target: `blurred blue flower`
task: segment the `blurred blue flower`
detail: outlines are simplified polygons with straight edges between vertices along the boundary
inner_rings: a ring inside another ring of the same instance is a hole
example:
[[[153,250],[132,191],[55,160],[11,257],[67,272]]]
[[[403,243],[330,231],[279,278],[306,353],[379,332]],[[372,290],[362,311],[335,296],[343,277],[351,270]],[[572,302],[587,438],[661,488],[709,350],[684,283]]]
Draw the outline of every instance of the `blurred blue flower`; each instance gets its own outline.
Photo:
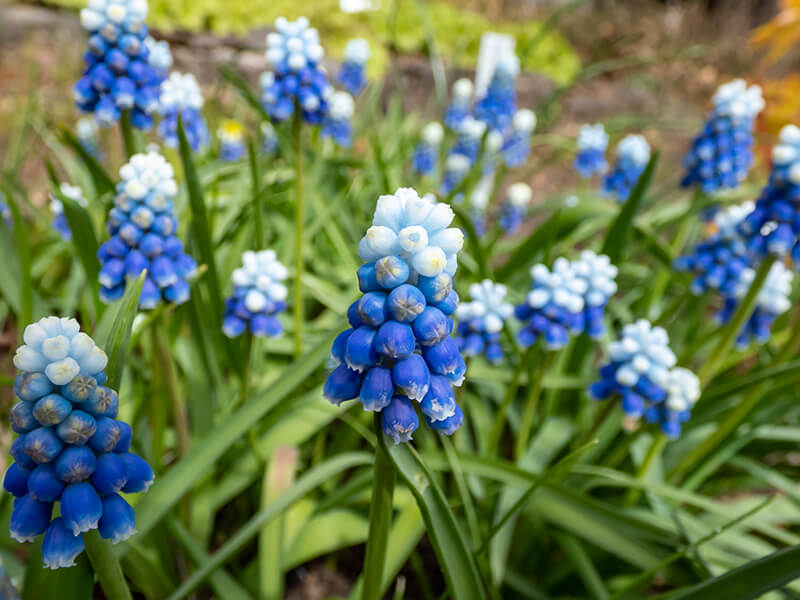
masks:
[[[250,251],[243,253],[242,266],[233,272],[232,279],[234,289],[232,294],[226,301],[225,313],[223,321],[223,331],[229,337],[236,337],[249,330],[252,335],[273,337],[282,333],[283,326],[276,316],[286,308],[287,289],[283,282],[289,276],[286,267],[277,260],[275,252],[270,249],[257,252]]]
[[[159,85],[168,78],[171,69],[173,64],[173,59],[169,43],[163,40],[157,41],[149,35],[145,40],[145,44],[148,50],[148,63],[154,71],[154,84]]]
[[[349,40],[345,48],[345,52],[344,61],[336,79],[351,95],[356,96],[360,94],[367,85],[367,80],[365,72],[366,63],[369,59],[371,54],[369,44],[367,40],[360,38]]]
[[[625,137],[617,147],[617,159],[611,171],[605,176],[602,194],[616,198],[618,202],[625,202],[650,159],[650,148],[645,138],[639,135],[632,134]]]
[[[437,122],[430,122],[423,128],[421,138],[413,152],[412,159],[412,170],[420,175],[427,176],[434,174],[437,169],[439,161],[440,146],[444,135],[444,130],[441,124]]]
[[[531,145],[531,138],[536,125],[536,118],[535,113],[527,109],[520,109],[513,115],[511,131],[504,142],[503,151],[506,165],[510,168],[514,168],[520,166],[525,163],[530,153]]]
[[[184,252],[182,243],[176,236],[177,222],[174,216],[172,202],[178,191],[172,166],[158,153],[136,154],[119,170],[122,181],[118,184],[114,205],[108,215],[108,228],[111,238],[100,247],[98,254],[101,264],[99,278],[101,286],[100,297],[106,303],[122,298],[128,278],[137,278],[145,268],[147,273],[139,303],[140,309],[154,309],[162,300],[179,305],[188,300],[190,291],[187,279],[195,274],[197,267],[195,261]]]
[[[162,83],[158,109],[163,118],[158,127],[158,133],[168,147],[176,148],[179,143],[177,130],[178,126],[178,116],[182,119],[185,133],[190,146],[193,151],[197,151],[205,147],[210,142],[210,135],[202,111],[204,102],[201,90],[193,74],[187,73],[172,72],[169,78]]]
[[[274,127],[269,121],[263,121],[260,126],[261,136],[261,153],[268,156],[271,156],[277,153],[279,146],[279,140]]]
[[[504,134],[509,130],[513,117],[517,111],[516,106],[516,79],[519,73],[519,60],[515,55],[509,54],[501,57],[497,62],[488,88],[483,96],[477,100],[475,108],[475,117],[487,124],[490,130],[497,131]]]
[[[617,267],[611,264],[609,256],[603,255],[598,255],[590,250],[584,250],[578,260],[571,262],[572,269],[576,277],[586,283],[585,290],[583,294],[585,303],[584,313],[585,321],[585,332],[593,339],[597,339],[605,335],[604,313],[608,301],[617,291],[616,279],[618,272]]]
[[[217,131],[217,135],[220,145],[220,159],[226,162],[235,162],[243,158],[246,153],[246,148],[244,138],[244,130],[239,122],[231,120],[225,120]]]
[[[56,195],[51,193],[49,206],[53,219],[52,223],[53,227],[66,242],[72,240],[72,233],[65,215],[62,201]],[[67,183],[60,183],[59,190],[62,195],[77,202],[80,206],[87,207],[88,203],[80,187],[71,185]]]
[[[472,81],[466,78],[460,78],[452,85],[452,96],[451,101],[446,110],[444,121],[445,126],[454,131],[458,131],[464,119],[471,115],[474,89]]]
[[[514,313],[514,307],[504,300],[507,294],[507,287],[485,278],[481,283],[472,284],[469,289],[471,301],[460,303],[455,313],[455,318],[459,321],[456,340],[463,355],[467,357],[484,354],[488,361],[497,365],[504,359],[504,353],[499,341],[499,336],[506,322]]]
[[[604,127],[602,124],[598,123],[593,125],[585,124],[581,127],[577,140],[578,151],[575,158],[574,167],[583,178],[590,177],[596,173],[605,173],[608,167],[605,155],[609,139]]]
[[[13,229],[13,216],[9,205],[4,202],[5,197],[1,191],[0,194],[0,220],[2,220],[8,229]]]
[[[320,133],[321,137],[332,139],[338,146],[347,148],[352,145],[353,130],[352,121],[355,108],[355,104],[352,96],[348,92],[338,91],[332,94],[330,98],[328,110],[324,118]]]
[[[107,356],[86,333],[81,333],[76,319],[48,317],[26,327],[23,337],[25,344],[16,350],[13,363],[21,372],[15,379],[14,390],[19,400],[10,410],[12,428],[19,436],[12,446],[13,461],[4,478],[4,488],[15,497],[10,523],[10,536],[20,542],[29,542],[44,533],[42,556],[44,566],[51,569],[73,566],[75,558],[84,550],[82,533],[99,528],[100,535],[117,543],[135,534],[133,509],[117,493],[146,491],[154,477],[152,470],[143,459],[130,452],[130,427],[117,419],[118,393],[104,386]],[[56,501],[60,506],[60,517],[52,518]]]
[[[471,170],[472,162],[468,156],[458,153],[452,153],[447,156],[445,161],[441,187],[441,193],[444,195],[450,194],[467,176]]]
[[[419,423],[414,400],[432,428],[449,436],[460,426],[463,416],[456,405],[452,386],[462,384],[467,367],[455,341],[450,337],[453,327],[452,315],[458,307],[458,297],[453,288],[452,276],[457,268],[456,256],[463,244],[463,233],[458,229],[449,227],[455,215],[449,206],[418,195],[413,189],[405,188],[379,198],[371,227],[359,244],[359,255],[366,262],[358,271],[359,288],[365,294],[347,310],[351,328],[341,333],[334,342],[330,358],[334,368],[325,383],[324,394],[334,404],[359,397],[365,410],[381,412],[383,431],[397,443],[410,440]]]
[[[85,150],[92,156],[96,158],[100,158],[101,154],[100,150],[98,125],[95,119],[91,117],[84,117],[78,120],[76,127],[76,134],[79,141]]]
[[[532,191],[529,185],[521,182],[510,185],[508,189],[505,202],[503,204],[499,222],[502,229],[509,234],[514,234],[519,228],[526,216],[532,197]]]

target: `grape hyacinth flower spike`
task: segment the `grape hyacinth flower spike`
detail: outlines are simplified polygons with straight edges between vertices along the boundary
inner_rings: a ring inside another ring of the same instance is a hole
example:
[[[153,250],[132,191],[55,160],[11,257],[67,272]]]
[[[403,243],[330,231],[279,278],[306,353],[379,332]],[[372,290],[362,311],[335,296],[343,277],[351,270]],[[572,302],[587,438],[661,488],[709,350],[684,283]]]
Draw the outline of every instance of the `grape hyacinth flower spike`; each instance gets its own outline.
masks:
[[[265,250],[257,252],[248,251],[243,254],[241,267],[237,268],[232,274],[233,294],[226,300],[222,331],[229,337],[237,337],[248,330],[252,335],[274,337],[282,333],[283,327],[277,315],[285,310],[288,291],[283,282],[288,276],[287,268],[278,261],[274,250]]]
[[[14,381],[14,391],[19,401],[11,407],[10,415],[12,428],[18,435],[10,450],[14,461],[5,474],[4,488],[15,497],[10,523],[10,536],[20,542],[30,542],[43,533],[42,558],[45,567],[53,569],[73,566],[75,558],[84,550],[83,533],[97,529],[101,537],[117,544],[135,533],[134,509],[118,494],[145,492],[153,482],[154,472],[143,459],[130,451],[132,432],[128,423],[117,420],[118,396],[116,391],[105,386],[107,356],[88,335],[81,332],[77,320],[67,318],[47,317],[25,328],[23,337],[25,344],[16,350],[14,365],[21,372]],[[54,504],[59,503],[60,517],[53,518]]]
[[[611,263],[609,257],[605,255],[598,255],[589,250],[584,250],[578,260],[572,262],[572,269],[576,276],[585,282],[586,286],[584,297],[585,330],[588,336],[593,339],[598,339],[605,334],[604,313],[608,301],[617,291],[616,279],[618,272],[618,268]]]
[[[239,122],[231,120],[225,120],[217,131],[217,135],[220,145],[220,159],[226,162],[235,162],[243,158],[246,153],[246,148],[244,138],[244,130]]]
[[[633,134],[625,137],[617,147],[617,159],[611,171],[605,176],[602,194],[615,197],[618,202],[625,202],[650,159],[650,149],[649,145],[643,136]]]
[[[332,139],[339,147],[349,148],[352,144],[353,129],[352,123],[355,107],[355,103],[353,97],[347,92],[341,91],[337,91],[332,94],[330,98],[328,111],[324,118],[320,133],[321,137]]]
[[[84,117],[79,119],[76,125],[76,135],[81,145],[86,151],[90,155],[96,158],[100,157],[99,133],[97,123],[95,119],[91,117]]]
[[[454,317],[459,321],[457,330],[458,334],[457,341],[462,354],[467,357],[483,354],[490,363],[499,364],[504,359],[504,353],[499,341],[499,335],[508,319],[514,314],[514,307],[505,300],[507,289],[504,285],[495,283],[487,279],[471,285],[469,289],[471,301],[459,304]]]
[[[585,330],[584,296],[588,288],[586,281],[578,276],[572,264],[565,257],[559,257],[554,262],[552,271],[543,264],[534,265],[531,270],[533,284],[525,302],[515,308],[515,317],[524,323],[518,334],[518,342],[525,347],[533,346],[542,336],[547,350],[557,350],[563,348],[569,340],[570,334],[578,334]]]
[[[503,151],[506,165],[510,168],[518,167],[524,164],[530,153],[532,135],[536,125],[536,116],[533,111],[526,109],[520,109],[513,115],[511,131],[504,142]]]
[[[584,124],[580,129],[577,140],[578,148],[574,163],[574,167],[581,177],[587,178],[597,174],[605,173],[608,167],[605,155],[609,139],[604,127],[600,122],[594,125]]]
[[[159,111],[162,116],[162,120],[158,128],[158,133],[168,147],[174,148],[178,146],[178,116],[182,120],[187,139],[192,150],[197,151],[205,147],[211,138],[202,111],[204,101],[200,87],[193,75],[189,73],[185,74],[173,72],[168,79],[161,84],[161,93],[159,103]]]
[[[765,106],[760,87],[756,85],[748,86],[744,80],[736,79],[720,87],[713,98],[714,107],[703,129],[694,139],[684,161],[686,173],[682,181],[682,187],[698,186],[706,195],[724,190],[737,188],[746,177],[753,160],[752,146],[755,119]]]
[[[506,196],[506,200],[503,204],[502,210],[499,221],[501,228],[508,234],[514,234],[519,228],[526,216],[532,197],[532,190],[528,184],[520,182],[509,186]]]
[[[146,44],[147,28],[144,23],[149,8],[146,0],[93,0],[80,12],[81,24],[89,32],[88,49],[83,58],[87,67],[73,89],[74,98],[79,109],[84,112],[93,114],[98,124],[107,128],[119,120],[123,110],[131,111],[131,122],[134,127],[146,130],[152,126],[152,115],[158,104],[158,79],[148,61],[149,50]]]
[[[463,413],[456,403],[452,387],[461,385],[465,375],[466,365],[455,341],[450,337],[453,327],[452,315],[458,307],[458,296],[454,290],[452,278],[457,268],[457,255],[464,243],[461,229],[450,227],[455,215],[449,206],[419,195],[411,188],[401,188],[393,195],[380,196],[372,224],[359,244],[359,255],[365,263],[358,271],[359,288],[364,295],[347,310],[351,328],[341,333],[332,345],[331,360],[335,367],[326,380],[323,393],[334,405],[358,397],[366,411],[380,412],[383,431],[397,443],[410,440],[419,423],[416,404],[431,428],[447,435],[454,433],[463,422]]]
[[[440,123],[436,122],[430,122],[423,128],[421,138],[414,150],[412,157],[412,171],[423,176],[429,176],[436,172],[439,161],[440,146],[444,136],[444,129]]]
[[[471,115],[474,87],[472,81],[467,78],[460,78],[452,85],[452,99],[445,113],[444,122],[445,126],[454,131],[458,131],[464,119]]]
[[[676,437],[680,434],[681,424],[689,418],[690,409],[700,396],[700,384],[698,378],[690,371],[676,367],[676,357],[670,348],[668,335],[662,327],[654,327],[648,320],[641,319],[625,326],[621,340],[613,342],[609,345],[610,362],[600,369],[601,379],[590,386],[589,395],[597,400],[606,400],[612,397],[620,397],[622,409],[626,416],[626,427],[635,427],[643,416],[649,423],[656,423],[668,437]]]
[[[357,96],[363,91],[367,84],[367,80],[365,72],[365,68],[371,54],[369,44],[367,40],[360,38],[349,40],[345,48],[345,52],[344,61],[336,79],[344,88],[348,92],[353,96]]]
[[[516,112],[516,79],[520,71],[519,59],[513,54],[506,54],[498,60],[488,88],[483,96],[477,100],[475,108],[475,117],[486,123],[490,130],[496,131],[505,134],[511,126],[512,120]]]
[[[466,155],[458,153],[454,153],[447,156],[445,160],[441,189],[442,194],[446,195],[451,193],[467,176],[470,170],[472,164],[470,160]]]
[[[154,309],[162,300],[179,305],[188,300],[190,291],[187,279],[192,277],[197,269],[195,261],[184,252],[182,243],[176,236],[177,222],[174,216],[172,202],[178,191],[172,167],[159,153],[136,154],[120,170],[121,181],[117,186],[114,206],[108,214],[108,228],[111,238],[100,247],[98,254],[101,264],[99,278],[101,286],[100,297],[106,303],[122,298],[128,278],[137,278],[143,270],[148,269],[139,302],[140,309]]]
[[[63,240],[68,241],[72,240],[72,234],[66,217],[64,213],[63,203],[56,195],[51,193],[50,196],[49,208],[53,217],[52,226],[59,234]],[[60,183],[59,190],[61,195],[74,201],[84,208],[88,206],[88,202],[84,196],[80,187],[71,185],[67,183]]]
[[[315,125],[321,124],[328,109],[328,102],[333,91],[320,64],[324,55],[324,50],[320,44],[317,30],[310,27],[308,19],[303,17],[291,22],[282,17],[276,20],[275,25],[276,31],[267,35],[266,59],[274,70],[261,76],[261,99],[263,107],[273,121],[280,122],[286,120],[294,114],[296,103],[301,109],[303,120],[307,123]]]
[[[260,126],[261,138],[261,153],[268,156],[276,154],[279,147],[279,140],[274,126],[268,121],[262,121]]]

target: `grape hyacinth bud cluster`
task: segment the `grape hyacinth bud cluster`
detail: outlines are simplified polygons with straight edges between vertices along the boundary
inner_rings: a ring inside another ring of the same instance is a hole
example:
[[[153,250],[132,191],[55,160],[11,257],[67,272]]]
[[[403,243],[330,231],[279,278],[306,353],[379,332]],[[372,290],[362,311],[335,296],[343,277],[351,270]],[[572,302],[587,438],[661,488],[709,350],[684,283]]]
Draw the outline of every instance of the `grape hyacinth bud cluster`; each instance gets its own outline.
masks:
[[[131,110],[131,121],[134,127],[147,130],[153,125],[152,114],[158,103],[158,78],[148,61],[149,51],[146,44],[147,28],[144,23],[148,10],[147,0],[91,0],[80,14],[82,26],[89,32],[88,50],[84,55],[86,70],[73,88],[74,97],[79,110],[93,114],[97,123],[103,126],[111,126],[119,119],[123,110]]]
[[[452,99],[446,111],[444,119],[444,124],[450,129],[454,131],[458,131],[464,119],[471,114],[474,90],[474,86],[471,80],[467,78],[460,78],[452,85]]]
[[[53,217],[52,226],[59,234],[63,240],[68,241],[72,240],[72,233],[65,215],[62,201],[54,194],[50,194],[50,200],[49,207]],[[60,194],[76,202],[84,208],[88,206],[88,202],[84,196],[80,187],[71,185],[67,183],[61,183],[59,187]]]
[[[243,158],[246,153],[244,137],[244,130],[241,124],[236,121],[231,120],[227,120],[217,129],[217,135],[220,145],[220,159],[227,162],[235,162]]]
[[[178,191],[172,167],[160,154],[154,153],[134,155],[120,170],[122,181],[118,183],[113,207],[108,215],[108,228],[111,238],[100,247],[98,254],[101,264],[99,278],[101,286],[100,297],[105,302],[111,302],[123,296],[128,278],[137,278],[143,270],[148,269],[139,301],[140,309],[154,309],[162,300],[179,305],[188,300],[190,291],[187,279],[193,276],[197,269],[195,261],[183,251],[183,245],[176,236],[177,222],[173,214],[173,200]]]
[[[89,155],[97,158],[100,156],[99,135],[98,126],[96,120],[91,117],[84,117],[79,119],[76,125],[76,134],[79,142]]]
[[[670,348],[668,335],[662,327],[653,327],[649,321],[641,319],[624,327],[622,339],[609,345],[610,362],[600,369],[601,379],[590,386],[589,394],[597,400],[605,400],[615,396],[621,397],[623,410],[629,423],[638,422],[643,416],[648,423],[658,424],[663,432],[670,437],[679,437],[681,430],[681,424],[689,418],[691,409],[699,397],[701,390],[699,381],[695,374],[686,369],[676,367],[676,357]]]
[[[503,150],[505,162],[508,167],[512,168],[520,166],[525,163],[530,153],[531,145],[531,138],[536,125],[536,115],[531,110],[525,109],[520,109],[514,114],[511,125],[511,130],[504,142]]]
[[[177,147],[179,142],[178,137],[178,117],[182,120],[187,139],[192,150],[197,151],[207,145],[210,139],[210,135],[202,111],[204,101],[200,87],[193,74],[173,72],[168,79],[161,84],[161,93],[159,103],[159,112],[163,116],[158,128],[158,133],[168,147]]]
[[[590,250],[584,250],[578,260],[571,262],[572,269],[577,278],[585,282],[586,288],[584,293],[585,307],[584,311],[585,321],[585,331],[590,338],[597,339],[605,335],[604,313],[608,301],[617,291],[616,279],[618,272],[617,267],[610,262],[610,258],[605,255],[598,255]]]
[[[10,523],[10,536],[20,542],[30,542],[43,533],[42,556],[44,566],[51,569],[73,566],[75,558],[84,550],[83,533],[96,529],[102,537],[115,543],[125,540],[135,533],[135,511],[119,493],[146,492],[154,478],[153,471],[143,459],[130,451],[133,430],[127,423],[117,420],[118,396],[116,391],[105,386],[107,356],[73,319],[48,317],[26,327],[23,337],[25,344],[16,350],[14,364],[21,372],[14,381],[14,391],[19,400],[10,410],[11,428],[19,435],[9,450],[14,460],[5,475],[3,487],[15,497]],[[56,501],[59,505],[60,517],[52,518]]]
[[[432,175],[437,170],[439,159],[440,147],[444,134],[444,129],[440,123],[436,122],[430,122],[423,128],[421,138],[414,150],[412,157],[412,168],[414,172],[424,176]]]
[[[640,135],[632,134],[625,137],[617,146],[617,159],[612,169],[604,179],[603,194],[615,197],[619,203],[626,201],[650,159],[650,147],[645,138]]]
[[[488,279],[471,285],[469,289],[471,301],[459,304],[454,317],[459,321],[457,329],[458,335],[456,339],[463,355],[469,357],[483,353],[488,361],[497,365],[504,359],[504,353],[499,341],[499,337],[505,323],[514,313],[513,305],[504,301],[508,291],[505,285],[495,283]]]
[[[351,95],[357,96],[363,91],[367,84],[367,80],[365,72],[366,64],[370,57],[371,53],[368,41],[361,38],[357,38],[349,41],[345,48],[344,61],[336,79]]]
[[[449,206],[419,195],[413,189],[407,188],[379,198],[371,227],[359,244],[359,254],[365,263],[358,271],[359,287],[364,295],[347,310],[351,328],[341,333],[334,342],[331,355],[335,368],[326,379],[324,394],[334,404],[359,397],[365,410],[381,412],[382,430],[397,443],[410,441],[420,422],[412,400],[417,403],[429,426],[440,433],[450,435],[460,428],[464,415],[456,403],[452,387],[462,384],[467,366],[450,334],[453,328],[452,315],[459,305],[452,279],[457,267],[457,254],[463,245],[463,235],[460,229],[449,227],[455,215]]]
[[[705,193],[709,194],[727,189],[735,189],[746,177],[752,162],[753,130],[755,119],[764,106],[761,89],[758,85],[748,86],[744,80],[737,79],[719,87],[713,99],[714,107],[702,131],[694,138],[691,147],[684,160],[686,173],[682,181],[682,186],[687,187],[696,185]]]
[[[506,54],[497,61],[489,86],[485,94],[476,102],[475,111],[475,117],[486,124],[490,130],[498,131],[504,134],[511,126],[512,119],[517,111],[516,106],[516,79],[519,73],[520,67],[518,58],[513,54]]]
[[[268,33],[266,59],[272,65],[273,71],[262,76],[261,81],[262,92],[261,97],[263,107],[273,121],[284,121],[294,114],[296,103],[300,108],[304,122],[316,125],[321,124],[328,109],[328,103],[332,90],[325,73],[319,66],[325,52],[320,44],[317,30],[310,27],[308,19],[303,17],[291,22],[281,17],[275,21],[276,32]]]
[[[277,133],[273,125],[267,121],[262,121],[260,126],[261,138],[261,153],[268,156],[276,154],[279,147],[279,141]]]
[[[511,234],[515,233],[519,228],[526,216],[532,197],[532,190],[528,184],[519,182],[509,186],[503,206],[499,221],[501,227],[506,233]]]
[[[252,335],[274,337],[282,333],[283,327],[277,316],[286,309],[287,287],[282,282],[289,276],[286,267],[278,261],[274,250],[264,250],[258,252],[248,251],[243,254],[241,267],[236,269],[232,274],[233,294],[226,300],[222,331],[229,337],[237,337],[248,329]]]
[[[580,129],[577,140],[578,149],[574,163],[575,170],[584,178],[590,177],[596,173],[601,174],[606,172],[608,165],[605,156],[609,138],[601,122],[593,125],[585,124]]]
[[[795,265],[800,264],[800,173],[800,128],[789,124],[780,131],[779,144],[773,148],[772,156],[773,164],[769,180],[756,202],[755,209],[739,224],[739,231],[745,237],[749,251],[758,256],[764,256],[768,254],[784,257],[790,252]]]
[[[352,146],[353,128],[352,123],[355,107],[355,103],[353,98],[348,92],[340,91],[336,91],[330,96],[329,107],[323,121],[320,133],[321,137],[332,139],[338,146],[346,148]]]

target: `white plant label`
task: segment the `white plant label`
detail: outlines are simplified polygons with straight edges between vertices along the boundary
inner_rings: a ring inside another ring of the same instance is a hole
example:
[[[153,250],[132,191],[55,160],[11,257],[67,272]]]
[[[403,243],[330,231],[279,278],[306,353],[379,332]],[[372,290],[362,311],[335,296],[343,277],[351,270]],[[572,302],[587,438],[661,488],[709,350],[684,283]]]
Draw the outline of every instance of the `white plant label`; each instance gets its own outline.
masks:
[[[489,85],[497,63],[501,57],[515,53],[516,39],[510,35],[493,32],[487,32],[482,35],[476,70],[475,83],[475,97],[479,98],[484,95]]]
[[[381,5],[381,0],[339,0],[340,8],[343,12],[350,13],[357,13],[375,10],[379,9]]]

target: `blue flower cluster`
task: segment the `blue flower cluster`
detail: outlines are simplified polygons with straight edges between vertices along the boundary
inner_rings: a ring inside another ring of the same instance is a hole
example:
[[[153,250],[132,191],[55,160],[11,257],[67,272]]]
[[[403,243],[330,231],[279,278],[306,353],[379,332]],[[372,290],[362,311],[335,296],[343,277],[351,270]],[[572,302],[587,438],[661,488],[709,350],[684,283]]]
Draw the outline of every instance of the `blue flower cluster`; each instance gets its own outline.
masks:
[[[529,185],[521,182],[509,186],[500,216],[499,223],[504,232],[510,234],[514,234],[518,230],[525,218],[532,198],[532,191]]]
[[[571,266],[576,277],[585,282],[584,298],[585,302],[584,314],[585,322],[585,330],[588,336],[593,339],[598,339],[604,335],[606,330],[604,322],[605,308],[609,299],[617,292],[616,278],[618,273],[617,267],[610,262],[610,258],[605,255],[598,255],[590,250],[584,250],[578,260],[572,262]]]
[[[536,125],[536,115],[531,111],[527,109],[520,109],[513,116],[511,130],[504,142],[503,149],[505,162],[508,167],[513,168],[520,166],[525,163],[530,153],[531,145],[531,138]]]
[[[196,262],[183,251],[183,245],[176,236],[177,222],[173,214],[173,200],[178,191],[172,166],[159,153],[136,154],[119,170],[122,181],[118,184],[114,205],[108,215],[108,228],[111,238],[100,247],[98,254],[101,264],[99,278],[101,286],[100,297],[106,303],[122,298],[128,278],[136,278],[145,268],[148,272],[139,302],[140,309],[153,309],[163,300],[177,304],[188,301],[190,290],[187,281],[196,271]]]
[[[59,234],[63,240],[68,241],[72,240],[72,233],[65,215],[62,201],[55,195],[51,193],[49,206],[53,217],[52,226]],[[79,187],[71,185],[67,183],[60,183],[59,190],[62,195],[75,201],[80,205],[84,207],[88,207],[88,202],[84,196],[82,191]]]
[[[319,64],[324,56],[324,51],[320,44],[317,30],[310,27],[308,19],[302,17],[293,22],[281,17],[275,21],[276,32],[270,33],[267,37],[267,46],[266,57],[274,71],[263,74],[261,78],[261,99],[263,107],[273,121],[281,122],[294,115],[295,105],[299,106],[304,120],[308,123],[316,125],[321,124],[328,109],[328,103],[332,90],[325,73]]]
[[[516,112],[516,79],[519,73],[519,61],[515,54],[508,54],[501,57],[497,62],[488,88],[483,96],[477,100],[475,108],[475,117],[487,124],[490,130],[497,131],[504,134],[510,128],[512,120]]]
[[[324,118],[320,133],[321,137],[332,139],[338,146],[347,148],[352,145],[353,130],[352,121],[355,108],[354,98],[348,93],[343,91],[336,91],[331,95],[329,103],[329,108]]]
[[[463,355],[469,357],[483,353],[488,361],[498,365],[504,359],[504,353],[499,341],[499,337],[505,323],[514,313],[513,305],[504,301],[508,291],[505,285],[495,283],[488,279],[469,287],[471,302],[460,303],[454,315],[458,322],[456,340]]]
[[[442,183],[442,194],[448,194],[462,182],[477,159],[481,148],[481,142],[486,129],[486,124],[468,115],[464,118],[459,126],[456,140],[446,159]]]
[[[246,153],[246,148],[244,138],[244,130],[239,122],[231,120],[227,120],[217,129],[217,135],[220,145],[220,159],[226,162],[235,162],[243,158]]]
[[[463,120],[471,114],[474,89],[472,81],[467,78],[460,78],[452,85],[452,96],[451,101],[445,112],[444,123],[448,128],[454,131],[458,131]]]
[[[158,104],[158,86],[161,80],[148,62],[147,29],[144,23],[148,10],[146,0],[93,0],[88,7],[81,10],[81,23],[90,34],[87,51],[84,55],[86,70],[73,88],[74,98],[80,110],[94,114],[96,121],[103,126],[110,126],[120,118],[122,110],[130,110],[134,127],[148,130],[152,125],[152,114]]]
[[[770,254],[785,257],[790,251],[795,264],[800,263],[800,201],[800,132],[800,128],[789,124],[781,130],[779,143],[773,150],[772,156],[773,164],[769,180],[756,202],[755,209],[739,224],[739,230],[747,241],[748,250],[759,256]]]
[[[617,159],[612,170],[604,177],[603,194],[614,197],[620,202],[625,202],[646,166],[650,158],[650,148],[645,138],[639,135],[632,134],[625,137],[617,147]]]
[[[98,124],[93,117],[85,117],[78,120],[76,127],[76,135],[83,148],[92,156],[96,158],[100,158],[100,150]]]
[[[10,536],[20,542],[30,542],[44,532],[42,555],[44,566],[51,569],[73,566],[75,558],[85,549],[82,534],[97,528],[102,537],[115,543],[125,540],[135,533],[134,510],[119,493],[145,492],[154,480],[153,471],[143,459],[130,451],[133,430],[127,423],[117,420],[118,392],[104,386],[107,357],[89,336],[82,332],[74,319],[48,317],[26,327],[23,338],[25,343],[14,355],[14,364],[21,372],[14,381],[14,391],[19,400],[10,410],[11,427],[19,435],[9,449],[14,461],[5,474],[3,487],[15,497],[10,523]],[[52,518],[55,502],[60,504],[60,517]]]
[[[440,123],[436,122],[430,122],[423,128],[420,141],[415,148],[412,157],[412,168],[414,172],[424,176],[429,176],[436,172],[439,161],[440,147],[444,134],[444,129]]]
[[[243,254],[242,266],[233,272],[232,281],[234,288],[233,294],[226,300],[225,313],[223,321],[223,331],[229,338],[237,337],[249,329],[251,335],[273,337],[282,334],[283,327],[277,316],[286,309],[287,287],[282,282],[289,276],[286,267],[277,260],[274,250],[264,250],[259,252],[248,251]]]
[[[453,288],[452,277],[457,267],[457,254],[463,245],[463,235],[460,229],[449,227],[455,215],[449,206],[418,195],[413,189],[406,188],[379,198],[371,227],[359,244],[359,254],[365,263],[358,271],[359,287],[364,295],[347,310],[351,328],[341,333],[334,342],[331,355],[335,368],[325,381],[324,394],[333,403],[359,398],[365,410],[381,412],[382,429],[398,443],[410,440],[420,421],[411,401],[416,401],[429,426],[436,431],[449,435],[459,428],[463,420],[463,413],[456,403],[452,385],[462,385],[466,366],[457,344],[450,336],[453,328],[452,315],[458,307],[458,297]]]
[[[574,167],[582,177],[587,178],[597,173],[601,174],[606,172],[608,165],[605,156],[609,138],[602,124],[598,123],[593,125],[585,124],[580,129],[577,140],[578,149],[574,163]]]
[[[155,80],[159,85],[168,78],[173,62],[170,46],[165,40],[159,41],[149,36],[145,40],[145,44],[148,50],[148,63],[155,73]]]
[[[745,179],[753,159],[752,147],[753,143],[753,130],[755,118],[764,106],[760,87],[755,85],[748,87],[744,80],[737,79],[720,87],[713,98],[714,108],[702,131],[694,138],[691,147],[684,160],[686,173],[682,181],[682,186],[687,187],[697,185],[704,192],[709,194],[726,189],[734,189]]]
[[[367,84],[367,80],[365,72],[366,63],[369,59],[371,54],[369,44],[367,40],[360,38],[349,40],[345,48],[344,62],[337,76],[337,82],[341,84],[348,92],[354,96],[358,95],[363,91]]]
[[[210,135],[202,111],[204,101],[200,87],[193,74],[173,72],[168,79],[161,84],[161,91],[159,103],[159,113],[163,116],[158,128],[158,133],[168,147],[177,147],[179,143],[177,130],[179,115],[183,123],[185,133],[190,146],[193,151],[197,151],[206,146],[210,140]]]
[[[641,319],[624,327],[622,339],[609,345],[610,362],[600,369],[601,380],[591,384],[588,394],[597,400],[604,400],[618,395],[622,400],[622,408],[629,424],[636,423],[643,417],[650,423],[658,424],[664,433],[673,438],[680,435],[682,423],[689,419],[691,409],[699,397],[701,390],[698,378],[689,370],[675,367],[676,357],[669,347],[669,338],[664,328],[652,326],[649,321]]]

